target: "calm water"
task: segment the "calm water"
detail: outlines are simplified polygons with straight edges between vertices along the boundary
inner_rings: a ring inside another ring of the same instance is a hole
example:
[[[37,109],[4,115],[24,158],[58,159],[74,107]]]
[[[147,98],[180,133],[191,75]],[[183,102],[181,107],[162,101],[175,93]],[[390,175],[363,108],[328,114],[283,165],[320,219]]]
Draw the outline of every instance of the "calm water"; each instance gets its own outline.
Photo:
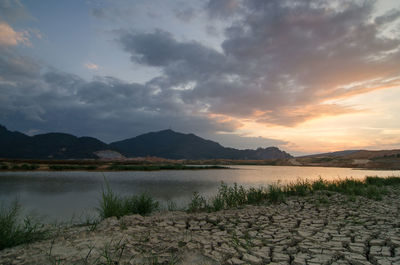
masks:
[[[95,213],[95,209],[101,194],[102,186],[106,177],[112,189],[119,194],[138,194],[142,192],[147,192],[165,205],[166,201],[172,201],[179,207],[186,206],[195,190],[207,196],[214,195],[221,181],[228,183],[236,182],[244,186],[265,186],[279,181],[283,183],[292,182],[298,179],[307,179],[312,180],[321,177],[328,180],[350,177],[357,178],[363,178],[367,176],[400,176],[400,171],[386,171],[354,170],[346,168],[300,167],[270,166],[233,166],[234,169],[179,171],[128,172],[0,172],[0,201],[7,203],[17,198],[24,208],[25,212],[34,213],[43,217],[47,220],[65,220],[74,218],[82,218]]]

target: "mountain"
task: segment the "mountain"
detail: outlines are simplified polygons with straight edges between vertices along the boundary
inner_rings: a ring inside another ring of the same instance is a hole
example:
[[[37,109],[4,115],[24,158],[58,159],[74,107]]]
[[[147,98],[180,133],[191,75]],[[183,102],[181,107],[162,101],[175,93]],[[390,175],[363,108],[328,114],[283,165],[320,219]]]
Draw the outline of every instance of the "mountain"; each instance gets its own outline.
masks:
[[[313,155],[298,157],[294,159],[296,163],[306,166],[316,166],[347,167],[358,168],[381,169],[389,169],[396,170],[400,169],[400,149],[395,149],[393,150],[347,150],[328,153],[317,154]]]
[[[296,158],[311,157],[339,157],[351,154],[356,153],[363,150],[341,150],[343,151],[338,151],[325,153],[321,153],[309,155],[301,156],[300,156]]]
[[[323,153],[297,157],[296,158],[334,158],[359,159],[372,159],[386,157],[396,156],[400,153],[400,149],[394,149],[392,150],[346,150],[327,153]]]
[[[143,134],[133,138],[107,144],[93,137],[77,137],[71,134],[59,133],[49,133],[29,136],[19,132],[13,132],[0,125],[0,158],[48,159],[80,159],[105,157],[110,158],[139,157],[145,157],[150,156],[171,159],[241,159],[253,160],[287,158],[291,158],[291,155],[274,147],[241,150],[224,147],[216,142],[204,139],[193,134],[185,134],[168,130]]]
[[[133,138],[111,143],[110,146],[129,157],[133,157],[154,156],[172,159],[252,159],[250,160],[265,159],[290,158],[291,155],[275,147],[261,148],[254,150],[249,149],[241,150],[224,147],[218,143],[213,141],[204,139],[193,134],[185,134],[169,130],[163,130],[163,131],[147,133]]]
[[[49,133],[32,136],[28,136],[19,132],[12,132],[0,125],[0,157],[9,158],[19,158],[52,159],[73,159],[98,158],[93,152],[110,149],[108,145],[95,138],[89,137],[77,137],[69,134],[61,133]]]

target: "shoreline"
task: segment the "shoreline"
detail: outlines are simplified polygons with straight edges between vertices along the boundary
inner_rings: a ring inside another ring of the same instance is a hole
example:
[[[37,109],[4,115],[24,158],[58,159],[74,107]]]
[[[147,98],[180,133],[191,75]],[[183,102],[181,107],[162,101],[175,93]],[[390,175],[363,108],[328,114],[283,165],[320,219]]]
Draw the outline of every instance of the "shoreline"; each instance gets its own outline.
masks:
[[[290,196],[283,202],[275,204],[268,203],[257,206],[244,206],[240,208],[211,212],[189,213],[176,211],[159,213],[145,217],[138,215],[125,216],[119,219],[112,217],[104,220],[96,226],[65,227],[55,238],[18,246],[0,251],[1,264],[110,264],[115,261],[121,264],[265,264],[271,262],[271,264],[393,264],[400,262],[400,193],[399,187],[388,187],[389,193],[383,196],[381,202],[358,196],[351,197],[337,193],[318,192],[304,197]]]
[[[32,170],[18,169],[0,169],[0,173],[25,172],[135,172],[158,171],[175,171],[206,170],[239,170],[234,166],[257,166],[264,167],[262,166],[281,167],[304,167],[319,168],[317,167],[326,168],[342,168],[355,170],[376,171],[395,171],[400,173],[400,169],[396,168],[386,168],[388,169],[380,168],[364,168],[356,167],[334,166],[312,165],[273,165],[251,164],[234,164],[214,165],[207,167],[201,164],[188,167],[181,169],[177,168],[163,169],[120,169],[116,170],[106,169],[67,169],[57,170],[45,168],[36,169]],[[243,170],[252,170],[250,169],[240,169]]]

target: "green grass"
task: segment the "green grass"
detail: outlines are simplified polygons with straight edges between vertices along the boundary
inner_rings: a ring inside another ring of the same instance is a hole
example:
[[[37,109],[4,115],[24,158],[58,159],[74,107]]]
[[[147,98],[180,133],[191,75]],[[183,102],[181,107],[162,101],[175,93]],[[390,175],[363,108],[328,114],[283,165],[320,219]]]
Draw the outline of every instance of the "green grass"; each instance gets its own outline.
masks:
[[[35,170],[39,168],[39,165],[35,164],[24,164],[20,165],[14,165],[10,168],[13,170]]]
[[[4,205],[0,205],[0,250],[6,248],[43,239],[46,237],[47,233],[43,226],[30,217],[25,217],[21,222],[20,213],[20,206],[16,200],[8,208]]]
[[[168,170],[191,170],[210,169],[227,169],[228,167],[218,166],[214,165],[212,166],[190,166],[179,164],[175,164],[153,165],[130,165],[112,164],[106,169],[109,170],[118,171],[118,170],[122,171],[126,170],[141,171],[147,171]]]
[[[235,182],[231,187],[222,182],[219,187],[216,195],[208,199],[195,192],[188,206],[188,212],[211,211],[216,211],[252,204],[259,204],[265,202],[277,203],[285,201],[285,198],[292,196],[304,196],[323,191],[328,193],[337,192],[349,196],[349,200],[355,200],[356,196],[361,196],[376,200],[381,200],[383,195],[388,193],[387,187],[400,185],[400,177],[389,177],[385,178],[377,177],[366,177],[364,180],[348,179],[333,181],[326,181],[321,178],[315,181],[302,180],[284,185],[275,184],[271,185],[266,188],[261,187],[257,188],[251,187],[246,189],[242,186],[238,186]],[[325,197],[320,200],[322,204],[330,201]]]
[[[49,169],[52,170],[58,171],[69,170],[93,170],[97,169],[97,166],[95,165],[49,165]]]
[[[108,183],[106,181],[106,188],[102,190],[102,196],[97,209],[101,218],[106,218],[114,216],[119,218],[125,215],[134,214],[146,215],[150,213],[159,208],[159,203],[152,198],[148,194],[144,193],[138,196],[134,196],[136,195],[122,197],[113,192]]]

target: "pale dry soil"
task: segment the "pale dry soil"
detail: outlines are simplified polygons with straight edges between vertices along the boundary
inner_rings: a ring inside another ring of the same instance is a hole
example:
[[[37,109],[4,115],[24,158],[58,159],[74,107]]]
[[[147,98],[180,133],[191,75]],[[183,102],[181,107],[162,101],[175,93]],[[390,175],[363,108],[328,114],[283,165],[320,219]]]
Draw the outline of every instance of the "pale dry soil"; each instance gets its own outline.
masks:
[[[138,215],[126,216],[118,220],[114,218],[106,219],[96,227],[76,227],[64,228],[59,235],[51,239],[0,251],[0,264],[290,264],[295,265],[310,264],[400,264],[400,191],[392,189],[380,202],[360,197],[352,198],[335,193],[329,195],[321,193],[303,197],[290,197],[284,203],[253,206],[210,213],[201,213],[189,214],[182,212],[159,213],[148,217],[142,217]]]

